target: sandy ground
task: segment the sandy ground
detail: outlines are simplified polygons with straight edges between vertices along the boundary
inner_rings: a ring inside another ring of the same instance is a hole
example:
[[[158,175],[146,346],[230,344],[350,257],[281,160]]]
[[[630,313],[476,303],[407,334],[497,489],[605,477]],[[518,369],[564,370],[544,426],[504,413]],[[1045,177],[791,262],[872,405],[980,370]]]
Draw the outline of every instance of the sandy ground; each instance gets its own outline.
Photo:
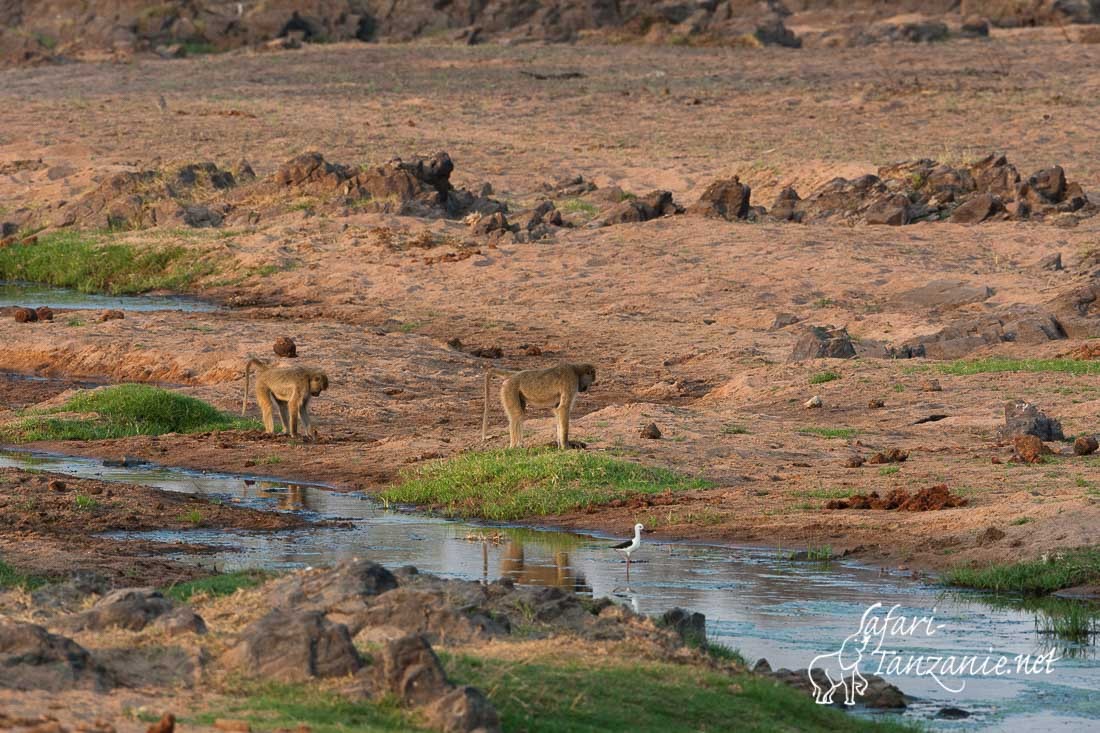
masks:
[[[902,227],[731,223],[684,216],[598,229],[579,227],[537,243],[501,244],[459,261],[435,261],[424,252],[395,251],[387,241],[429,230],[443,240],[467,237],[463,223],[366,213],[313,216],[307,207],[229,231],[157,231],[158,239],[222,252],[225,270],[203,282],[197,293],[236,307],[221,313],[134,313],[102,324],[86,311],[31,325],[0,319],[0,369],[64,377],[169,382],[229,410],[239,405],[241,362],[247,353],[268,354],[277,335],[294,336],[302,359],[328,371],[333,387],[313,404],[322,439],[317,447],[243,433],[34,446],[95,456],[129,454],[178,465],[243,471],[261,455],[279,453],[281,475],[362,489],[381,489],[409,465],[479,446],[482,359],[446,345],[456,336],[468,347],[501,347],[505,368],[528,368],[564,360],[594,362],[599,382],[577,404],[574,436],[599,449],[705,476],[717,485],[658,506],[609,508],[533,522],[621,531],[642,520],[667,537],[852,549],[875,562],[934,568],[961,561],[1022,558],[1095,540],[1100,481],[1097,458],[1066,458],[1033,467],[993,462],[1011,455],[995,434],[1007,398],[1036,401],[1073,435],[1100,431],[1100,377],[1062,374],[942,374],[934,361],[867,359],[787,363],[798,328],[770,330],[777,313],[795,313],[807,323],[845,326],[860,343],[895,342],[1015,304],[1040,304],[1074,289],[1089,275],[1100,216],[1072,228],[1025,222],[963,226],[931,222]],[[0,160],[42,159],[43,165],[0,176],[0,208],[56,206],[113,171],[205,160],[227,165],[245,157],[262,176],[295,153],[316,148],[330,160],[357,164],[446,149],[456,162],[455,183],[476,190],[484,181],[515,210],[536,199],[542,182],[573,174],[638,193],[664,187],[689,204],[713,178],[738,173],[764,205],[786,184],[805,192],[837,175],[854,176],[894,161],[927,156],[955,164],[1000,149],[1025,173],[1056,162],[1100,201],[1100,161],[1090,153],[1100,122],[1100,76],[1081,73],[1100,62],[1100,47],[1072,44],[1052,28],[996,32],[991,40],[819,50],[549,47],[327,46],[261,56],[239,53],[169,62],[69,66],[6,71],[0,94]],[[970,500],[966,508],[927,513],[824,511],[824,502],[844,492],[920,488],[944,482]],[[988,300],[960,305],[911,301],[904,293],[936,279],[990,287]],[[843,467],[848,456],[894,447],[910,451],[897,473]],[[1071,338],[1041,345],[1005,344],[974,353],[1039,358],[1066,353],[1083,342]],[[1,393],[13,408],[57,396],[10,380]],[[850,439],[829,439],[799,432],[810,426],[857,430]],[[581,79],[536,81],[520,70],[583,72]],[[549,413],[527,423],[530,442],[550,439]],[[1060,251],[1066,270],[1042,271],[1036,261]],[[504,416],[493,409],[494,446],[504,443]],[[826,369],[842,378],[815,386],[809,378]],[[661,427],[660,441],[638,436],[649,421]],[[992,525],[1006,537],[982,544],[978,536]],[[806,411],[801,403],[817,393],[825,407]],[[937,423],[913,424],[932,413],[949,416]]]

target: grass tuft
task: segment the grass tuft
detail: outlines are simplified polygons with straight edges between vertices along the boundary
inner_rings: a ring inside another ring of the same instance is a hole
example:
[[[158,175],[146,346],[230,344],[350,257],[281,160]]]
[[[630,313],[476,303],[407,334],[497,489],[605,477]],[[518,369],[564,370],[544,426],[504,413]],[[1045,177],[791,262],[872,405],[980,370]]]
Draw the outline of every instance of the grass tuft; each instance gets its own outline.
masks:
[[[46,584],[46,579],[19,571],[0,559],[0,589],[19,588],[27,590],[32,590]]]
[[[61,406],[39,413],[28,415],[19,422],[0,428],[0,438],[12,442],[30,442],[48,440],[97,440],[138,435],[159,435],[167,433],[192,433],[223,429],[257,429],[260,423],[224,413],[198,399],[148,385],[124,384],[80,392]],[[55,416],[59,413],[95,413],[87,417]]]
[[[109,241],[108,235],[94,232],[62,231],[40,236],[35,244],[18,244],[0,249],[0,280],[22,280],[69,288],[88,293],[133,294],[159,289],[176,290],[186,289],[199,278],[212,274],[217,270],[217,264],[198,249],[169,245],[133,245]]]
[[[841,379],[841,375],[835,372],[829,371],[824,371],[812,375],[809,380],[809,384],[814,385],[825,383]]]
[[[382,492],[386,502],[439,505],[450,515],[506,520],[559,514],[638,495],[710,487],[710,483],[702,479],[685,476],[666,469],[650,467],[596,453],[541,448],[474,452],[435,462],[403,472],[401,484]]]
[[[798,430],[799,433],[807,435],[815,435],[829,439],[848,439],[853,437],[859,433],[856,429],[848,428],[805,427]]]
[[[241,589],[246,589],[259,586],[271,577],[269,573],[257,570],[245,570],[236,572],[224,573],[215,575],[169,586],[162,589],[164,595],[185,603],[196,595],[202,594],[216,597],[230,595]]]
[[[979,568],[960,566],[947,570],[943,579],[948,585],[1004,592],[1018,592],[1040,594],[1087,583],[1100,582],[1100,545],[1059,552],[1046,558],[1016,563],[991,565]]]
[[[939,365],[940,372],[955,375],[969,375],[985,373],[1010,372],[1031,372],[1035,373],[1058,372],[1079,375],[1100,375],[1100,361],[1064,359],[1016,359],[1001,357],[991,357],[977,360],[961,360]]]

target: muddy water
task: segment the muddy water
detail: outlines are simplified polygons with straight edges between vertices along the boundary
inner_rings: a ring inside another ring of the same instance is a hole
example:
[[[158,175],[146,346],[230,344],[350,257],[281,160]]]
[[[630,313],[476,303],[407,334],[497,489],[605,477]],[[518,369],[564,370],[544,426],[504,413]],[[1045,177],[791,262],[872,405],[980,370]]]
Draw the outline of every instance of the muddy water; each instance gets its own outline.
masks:
[[[677,605],[706,613],[710,638],[738,649],[751,662],[764,657],[775,667],[804,668],[816,655],[836,650],[858,628],[866,607],[877,602],[911,618],[934,616],[934,634],[892,635],[879,648],[902,656],[941,655],[1011,656],[1057,650],[1051,674],[947,675],[940,679],[950,692],[930,677],[914,674],[887,675],[888,680],[918,699],[903,716],[941,730],[1024,731],[1100,731],[1100,656],[1095,645],[1066,643],[1039,631],[1041,620],[1033,613],[1004,607],[976,594],[945,593],[940,587],[846,562],[819,564],[790,561],[778,550],[649,542],[636,555],[629,574],[606,537],[449,521],[416,513],[389,511],[364,495],[331,492],[323,487],[157,467],[107,468],[92,460],[38,454],[0,453],[0,466],[16,466],[108,480],[141,483],[169,490],[200,494],[253,507],[300,512],[309,516],[350,519],[353,529],[311,529],[270,535],[200,529],[183,532],[118,533],[117,537],[210,544],[222,550],[192,559],[181,553],[177,559],[215,565],[222,570],[257,567],[278,569],[327,564],[354,555],[394,567],[409,564],[443,576],[490,580],[506,576],[522,583],[558,586],[594,596],[611,596],[643,613],[655,614]],[[970,719],[954,722],[933,717],[944,706],[958,706],[972,713]],[[884,655],[869,655],[859,669],[874,673]]]
[[[0,281],[0,307],[19,306],[34,308],[42,306],[72,309],[114,309],[128,311],[180,310],[197,312],[217,310],[217,306],[195,299],[173,295],[137,295],[115,296],[81,293],[72,289],[59,288],[33,283],[13,281]]]

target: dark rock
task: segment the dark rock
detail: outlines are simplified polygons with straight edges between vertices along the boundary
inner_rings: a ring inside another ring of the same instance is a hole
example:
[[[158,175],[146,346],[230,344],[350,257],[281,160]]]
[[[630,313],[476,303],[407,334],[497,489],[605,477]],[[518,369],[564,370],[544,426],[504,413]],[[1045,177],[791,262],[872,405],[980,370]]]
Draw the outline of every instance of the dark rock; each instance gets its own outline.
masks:
[[[687,213],[691,215],[698,215],[725,219],[730,221],[746,219],[749,213],[751,189],[747,184],[741,183],[738,175],[732,178],[716,180],[707,187],[697,202],[688,208]]]
[[[1079,456],[1090,455],[1096,452],[1100,446],[1096,437],[1092,436],[1078,436],[1074,442],[1073,448],[1074,454]]]
[[[52,309],[47,306],[40,306],[34,310],[38,321],[50,322],[54,320],[54,313]]]
[[[1003,204],[1000,198],[994,195],[986,193],[978,195],[957,207],[951,214],[951,222],[962,224],[977,224],[1004,210]]]
[[[898,301],[904,304],[918,306],[923,308],[956,307],[966,304],[985,301],[994,294],[994,289],[984,285],[972,285],[964,281],[956,280],[933,280],[924,285],[905,291],[898,296]]]
[[[14,222],[2,222],[0,225],[0,238],[14,237],[20,231],[20,226]]]
[[[52,692],[75,689],[89,689],[102,692],[114,686],[109,674],[97,664],[85,649],[69,638],[51,633],[41,626],[0,616],[0,670],[0,689],[17,690],[44,690]]]
[[[1028,189],[1036,194],[1041,198],[1035,203],[1058,203],[1063,200],[1067,183],[1064,170],[1061,166],[1054,166],[1050,168],[1041,170],[1032,175],[1028,180]]]
[[[885,401],[880,398],[872,398],[868,403],[868,409],[880,409],[885,407]]]
[[[797,210],[798,205],[801,199],[797,192],[794,188],[788,186],[783,188],[778,194],[769,213],[772,218],[784,221],[801,221],[802,213]]]
[[[977,544],[980,546],[984,546],[998,542],[1006,537],[1006,533],[1002,530],[991,526],[982,531],[977,538]]]
[[[1063,266],[1061,253],[1054,253],[1041,258],[1035,265],[1040,269],[1052,271],[1059,271],[1063,270]]]
[[[983,18],[979,16],[969,16],[963,19],[960,29],[960,36],[967,38],[984,38],[989,36],[989,23]]]
[[[429,704],[422,712],[430,724],[446,733],[492,733],[501,729],[498,713],[485,695],[478,689],[468,685],[455,687]]]
[[[910,210],[909,201],[906,196],[899,194],[892,197],[875,202],[865,211],[864,220],[869,225],[879,225],[900,226],[910,223]]]
[[[392,573],[378,564],[358,559],[351,559],[331,568],[317,569],[291,575],[269,584],[265,597],[270,607],[322,611],[334,621],[348,626],[354,635],[364,624],[356,619],[373,603],[376,596],[398,587],[398,582]]]
[[[510,225],[503,212],[497,212],[487,216],[483,216],[477,219],[471,226],[471,233],[477,236],[484,236],[496,231],[513,231],[514,227]]]
[[[675,631],[686,644],[693,646],[699,645],[706,641],[705,615],[701,613],[688,611],[679,607],[675,607],[661,615],[658,620],[658,625]]]
[[[909,455],[908,451],[896,448],[891,448],[885,451],[876,452],[867,462],[872,465],[879,465],[893,463],[899,463],[904,462],[908,459]]]
[[[847,468],[859,468],[865,463],[864,458],[858,454],[852,454],[845,459],[844,466]]]
[[[339,677],[357,672],[363,665],[345,625],[332,623],[320,611],[308,611],[276,609],[248,626],[241,632],[239,641],[222,655],[222,664],[249,676],[288,682],[302,681],[316,677]]]
[[[958,707],[949,706],[940,708],[935,715],[935,718],[949,720],[960,720],[970,717],[970,713]]]
[[[102,312],[99,319],[102,323],[104,321],[125,319],[125,313],[120,310],[110,309]]]
[[[682,209],[674,203],[671,192],[658,190],[650,193],[643,197],[627,198],[612,208],[601,217],[599,224],[603,226],[625,223],[643,222],[663,216],[668,216],[682,213]]]
[[[421,635],[412,634],[387,643],[372,661],[371,670],[375,689],[392,695],[406,705],[421,706],[431,703],[447,694],[451,688],[441,664],[427,640]]]
[[[641,429],[640,435],[642,438],[651,439],[660,439],[662,435],[661,431],[655,423],[650,423]]]
[[[999,432],[1002,439],[1009,439],[1021,435],[1032,435],[1037,437],[1042,441],[1060,441],[1065,439],[1061,424],[1057,419],[1051,418],[1042,413],[1038,406],[1024,401],[1008,401],[1004,407],[1005,424]]]
[[[297,358],[296,344],[292,338],[285,336],[280,336],[275,341],[273,347],[273,351],[277,356],[287,358]]]
[[[174,631],[180,632],[190,630],[196,633],[205,633],[206,627],[202,619],[189,608],[163,596],[160,592],[150,588],[129,588],[116,590],[103,597],[89,610],[69,618],[63,622],[65,627],[74,631],[92,630],[96,631],[112,628],[119,628],[137,632],[155,621],[158,626],[169,627]]]
[[[846,359],[855,357],[855,350],[846,329],[837,329],[830,327],[813,326],[807,329],[796,343],[788,360],[792,362],[818,358],[839,358]]]
[[[175,725],[175,716],[170,713],[164,713],[159,721],[150,725],[147,729],[146,733],[174,733]]]
[[[37,313],[34,309],[22,307],[17,307],[13,309],[13,317],[15,321],[21,323],[36,322],[38,319]]]
[[[867,687],[863,694],[857,694],[855,698],[857,703],[876,709],[904,709],[907,705],[907,697],[895,686],[888,683],[881,676],[865,673],[864,677],[867,681]],[[800,690],[810,695],[815,695],[815,682],[818,689],[828,690],[834,687],[824,669],[817,668],[810,670],[804,669],[795,671],[784,669],[771,672],[769,676],[778,681]],[[838,689],[832,700],[832,705],[844,706],[844,692]],[[809,679],[812,674],[813,682]]]

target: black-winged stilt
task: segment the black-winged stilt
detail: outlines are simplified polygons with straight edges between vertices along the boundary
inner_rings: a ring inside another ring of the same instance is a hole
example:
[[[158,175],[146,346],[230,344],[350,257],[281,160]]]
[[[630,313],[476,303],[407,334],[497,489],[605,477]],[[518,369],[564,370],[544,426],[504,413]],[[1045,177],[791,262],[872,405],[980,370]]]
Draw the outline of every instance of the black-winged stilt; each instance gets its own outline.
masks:
[[[612,546],[612,548],[620,552],[625,556],[627,565],[627,574],[629,577],[630,560],[632,553],[640,547],[641,543],[641,535],[644,530],[642,523],[637,523],[634,527],[634,539]]]

